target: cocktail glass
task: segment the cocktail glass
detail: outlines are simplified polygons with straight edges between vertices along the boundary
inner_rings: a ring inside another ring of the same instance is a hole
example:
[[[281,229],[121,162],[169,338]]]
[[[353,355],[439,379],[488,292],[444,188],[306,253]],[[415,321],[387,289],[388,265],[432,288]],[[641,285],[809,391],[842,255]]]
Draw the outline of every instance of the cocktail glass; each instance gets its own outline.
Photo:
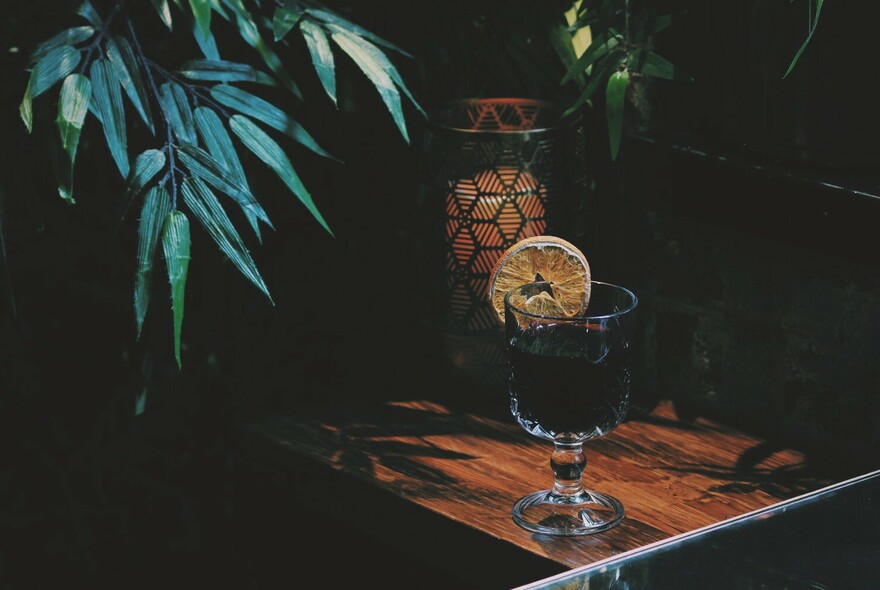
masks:
[[[549,535],[586,535],[606,530],[619,523],[624,516],[624,506],[610,495],[586,489],[581,484],[586,461],[582,446],[585,441],[607,434],[621,423],[628,409],[632,366],[631,349],[638,297],[628,288],[592,280],[588,311],[575,317],[556,317],[529,311],[528,301],[544,292],[552,295],[552,284],[545,282],[531,283],[509,291],[505,297],[505,321],[511,413],[528,433],[554,443],[550,463],[555,480],[552,488],[528,494],[517,501],[512,511],[514,521],[526,530]]]

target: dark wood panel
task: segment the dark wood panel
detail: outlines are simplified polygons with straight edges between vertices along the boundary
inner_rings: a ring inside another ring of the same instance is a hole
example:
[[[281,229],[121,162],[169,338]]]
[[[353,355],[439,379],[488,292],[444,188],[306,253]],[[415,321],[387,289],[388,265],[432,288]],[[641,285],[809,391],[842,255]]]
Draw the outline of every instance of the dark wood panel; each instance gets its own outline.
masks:
[[[813,474],[800,452],[783,448],[707,420],[679,421],[670,403],[659,403],[650,414],[635,415],[610,434],[585,444],[588,462],[585,479],[588,486],[615,495],[627,508],[627,517],[618,527],[597,535],[577,538],[556,538],[534,535],[517,527],[510,518],[510,508],[518,496],[553,484],[548,464],[551,445],[528,435],[513,423],[457,411],[427,400],[358,405],[351,403],[336,409],[316,408],[289,417],[274,416],[246,425],[246,431],[300,458],[308,458],[475,531],[570,569],[755,510],[831,483],[831,479]]]

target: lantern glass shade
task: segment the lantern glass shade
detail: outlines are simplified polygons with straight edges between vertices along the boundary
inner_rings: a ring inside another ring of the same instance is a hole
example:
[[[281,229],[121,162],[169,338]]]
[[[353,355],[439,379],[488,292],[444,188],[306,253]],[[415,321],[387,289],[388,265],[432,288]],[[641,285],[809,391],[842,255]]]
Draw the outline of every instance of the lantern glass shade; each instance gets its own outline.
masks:
[[[445,335],[447,355],[455,365],[494,381],[493,374],[503,375],[500,324],[488,298],[488,284],[493,267],[505,250],[523,238],[564,231],[565,216],[587,186],[583,129],[578,118],[562,119],[562,110],[552,102],[519,98],[489,98],[454,100],[430,116],[423,146],[421,179],[422,207],[427,223],[422,241],[428,245],[422,263],[426,271],[425,289],[431,302],[433,321]]]

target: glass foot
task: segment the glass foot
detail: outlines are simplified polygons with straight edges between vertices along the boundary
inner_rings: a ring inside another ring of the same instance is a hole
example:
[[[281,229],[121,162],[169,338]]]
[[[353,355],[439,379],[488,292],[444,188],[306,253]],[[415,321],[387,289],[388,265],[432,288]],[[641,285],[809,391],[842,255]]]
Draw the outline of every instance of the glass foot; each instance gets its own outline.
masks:
[[[517,501],[512,510],[513,520],[520,526],[532,532],[550,535],[573,536],[594,534],[608,529],[619,523],[625,515],[623,506],[619,501],[608,495],[585,490],[573,495],[562,495],[549,490],[528,494]]]

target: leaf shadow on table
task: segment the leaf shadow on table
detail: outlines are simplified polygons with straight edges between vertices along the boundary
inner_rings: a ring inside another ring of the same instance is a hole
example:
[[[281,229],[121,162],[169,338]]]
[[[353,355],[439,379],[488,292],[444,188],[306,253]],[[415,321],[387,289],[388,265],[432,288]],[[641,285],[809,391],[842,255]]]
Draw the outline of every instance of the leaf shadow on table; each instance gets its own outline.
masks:
[[[678,418],[659,415],[652,413],[657,407],[657,405],[650,408],[643,407],[637,408],[631,408],[626,417],[625,422],[639,422],[655,426],[685,431],[700,431],[704,428],[691,421]]]
[[[807,462],[774,466],[762,466],[761,464],[778,452],[786,450],[785,446],[770,442],[762,442],[747,449],[741,453],[733,465],[705,463],[690,463],[667,468],[671,471],[701,475],[725,482],[708,487],[709,492],[724,494],[750,494],[756,491],[761,491],[776,497],[787,498],[812,491],[832,482],[825,478]]]
[[[457,495],[463,495],[454,473],[458,469],[447,461],[470,461],[480,459],[479,455],[452,449],[443,442],[451,438],[470,437],[485,441],[486,453],[504,453],[503,448],[526,443],[515,428],[506,428],[496,422],[462,413],[454,413],[441,406],[427,402],[386,403],[379,407],[349,405],[344,408],[319,409],[296,419],[275,416],[261,422],[254,428],[285,446],[326,457],[335,469],[362,479],[380,481],[395,488],[403,495],[410,497],[434,497],[447,493],[454,487]]]

